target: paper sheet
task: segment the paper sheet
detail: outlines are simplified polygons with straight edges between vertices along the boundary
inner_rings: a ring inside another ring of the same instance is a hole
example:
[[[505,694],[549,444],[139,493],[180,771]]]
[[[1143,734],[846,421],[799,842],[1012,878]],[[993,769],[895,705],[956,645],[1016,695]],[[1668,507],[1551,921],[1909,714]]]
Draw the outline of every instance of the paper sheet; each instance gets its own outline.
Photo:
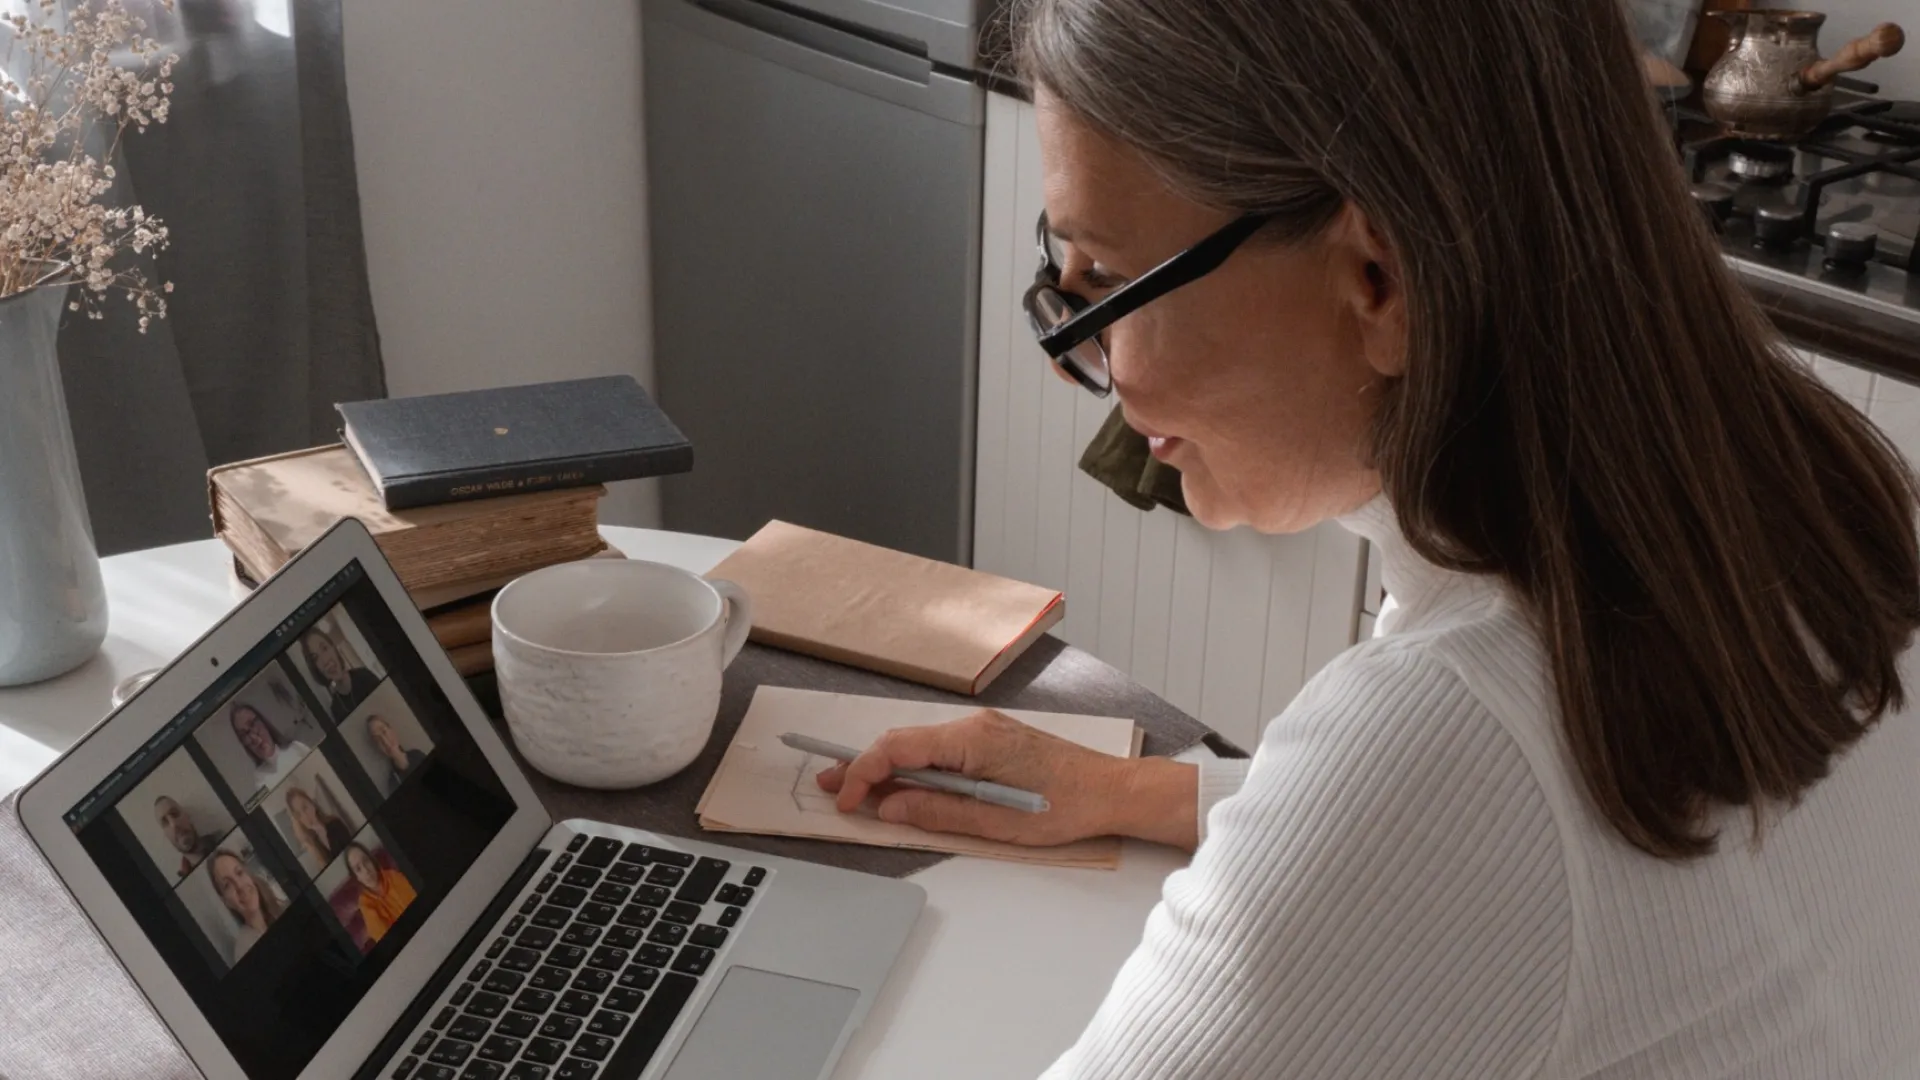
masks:
[[[1098,838],[1050,848],[1034,848],[969,837],[926,832],[910,826],[883,822],[873,815],[870,804],[858,813],[840,814],[831,795],[819,789],[813,777],[833,762],[789,748],[778,737],[790,730],[856,748],[865,748],[890,728],[942,723],[970,715],[978,706],[916,702],[760,686],[698,807],[702,827],[714,831],[782,835],[982,856],[1039,864],[1106,869],[1118,868],[1120,848],[1118,838]],[[1005,709],[1006,714],[1042,730],[1099,751],[1123,757],[1137,756],[1141,736],[1131,720]]]

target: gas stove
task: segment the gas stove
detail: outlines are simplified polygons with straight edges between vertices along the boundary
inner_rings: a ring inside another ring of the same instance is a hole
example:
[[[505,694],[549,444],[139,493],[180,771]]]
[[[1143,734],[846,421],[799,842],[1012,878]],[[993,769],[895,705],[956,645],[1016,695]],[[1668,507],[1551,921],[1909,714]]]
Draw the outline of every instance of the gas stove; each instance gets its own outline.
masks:
[[[1790,336],[1831,353],[1872,338],[1869,357],[1839,356],[1920,381],[1920,257],[1915,256],[1920,230],[1920,104],[1850,94],[1812,134],[1792,145],[1721,137],[1703,114],[1677,109],[1676,134],[1697,203],[1714,224],[1726,258]]]

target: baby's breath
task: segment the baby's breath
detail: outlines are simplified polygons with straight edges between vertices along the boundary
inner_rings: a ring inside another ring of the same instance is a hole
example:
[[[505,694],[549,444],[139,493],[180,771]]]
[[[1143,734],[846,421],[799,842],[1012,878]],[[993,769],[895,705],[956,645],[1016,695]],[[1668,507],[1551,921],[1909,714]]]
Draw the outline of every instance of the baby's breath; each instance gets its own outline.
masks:
[[[127,12],[119,0],[77,0],[62,11],[60,0],[39,0],[32,12],[0,17],[9,62],[20,49],[25,61],[26,86],[0,75],[0,297],[35,287],[81,285],[70,309],[101,319],[97,301],[118,291],[134,303],[141,333],[165,313],[171,282],[153,286],[140,266],[112,266],[124,252],[138,257],[167,247],[168,228],[137,206],[113,206],[106,201],[116,179],[112,163],[121,135],[167,121],[172,71],[178,59],[145,33],[145,22]]]

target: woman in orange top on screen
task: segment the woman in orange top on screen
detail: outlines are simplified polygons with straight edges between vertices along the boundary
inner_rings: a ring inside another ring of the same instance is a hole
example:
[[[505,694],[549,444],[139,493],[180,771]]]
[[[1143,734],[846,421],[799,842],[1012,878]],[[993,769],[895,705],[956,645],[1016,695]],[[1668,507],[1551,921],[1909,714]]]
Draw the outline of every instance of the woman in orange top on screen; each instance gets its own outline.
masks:
[[[347,844],[344,856],[348,870],[360,888],[359,905],[368,939],[375,942],[382,938],[416,897],[415,891],[404,875],[393,869],[382,869],[368,849],[356,842]]]

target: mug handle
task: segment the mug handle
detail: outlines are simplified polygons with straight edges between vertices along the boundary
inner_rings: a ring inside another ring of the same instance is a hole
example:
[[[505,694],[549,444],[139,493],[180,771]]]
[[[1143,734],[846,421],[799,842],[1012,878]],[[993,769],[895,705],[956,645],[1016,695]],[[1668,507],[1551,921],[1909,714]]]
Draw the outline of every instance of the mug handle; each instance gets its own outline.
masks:
[[[708,583],[718,592],[727,603],[726,626],[722,648],[721,669],[726,670],[744,647],[752,626],[753,605],[750,596],[742,586],[724,579],[708,579]]]

